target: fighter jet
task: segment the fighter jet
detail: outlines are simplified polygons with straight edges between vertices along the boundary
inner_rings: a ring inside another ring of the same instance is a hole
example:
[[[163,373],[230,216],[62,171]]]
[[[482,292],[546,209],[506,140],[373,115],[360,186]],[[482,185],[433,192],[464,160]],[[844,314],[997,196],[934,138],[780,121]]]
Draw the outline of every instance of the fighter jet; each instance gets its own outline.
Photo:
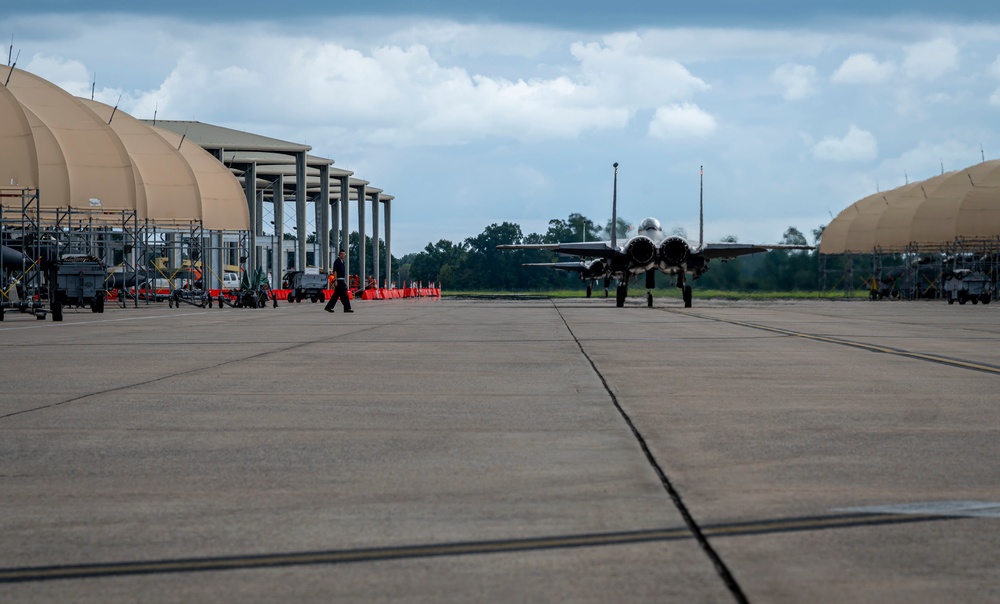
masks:
[[[686,282],[689,273],[695,280],[708,270],[709,261],[715,259],[723,260],[775,249],[797,250],[812,249],[812,246],[779,244],[703,243],[703,214],[702,210],[699,242],[694,242],[678,236],[665,236],[657,218],[646,218],[641,222],[636,235],[619,245],[614,231],[610,241],[576,242],[548,244],[514,244],[497,246],[498,249],[547,249],[559,254],[594,259],[589,261],[549,263],[535,263],[536,266],[546,266],[562,270],[577,270],[574,265],[578,266],[581,278],[594,280],[604,275],[606,290],[611,278],[617,279],[616,307],[623,307],[628,294],[629,281],[644,273],[647,292],[647,306],[653,306],[652,290],[655,286],[656,270],[676,278],[676,286],[682,290],[685,309],[692,307],[692,288]],[[617,173],[618,163],[614,163],[614,179],[612,225],[617,225]],[[592,290],[588,285],[588,298]]]

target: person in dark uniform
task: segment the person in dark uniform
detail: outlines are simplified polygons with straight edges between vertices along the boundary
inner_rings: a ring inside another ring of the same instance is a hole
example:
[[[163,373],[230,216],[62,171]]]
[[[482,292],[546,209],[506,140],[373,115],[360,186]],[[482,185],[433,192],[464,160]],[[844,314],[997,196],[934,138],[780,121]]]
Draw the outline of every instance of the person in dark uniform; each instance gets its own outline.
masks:
[[[353,312],[349,298],[348,293],[346,277],[346,269],[344,259],[346,255],[346,251],[341,249],[333,265],[333,271],[336,276],[334,294],[323,309],[329,312],[334,312],[334,307],[339,299],[342,303],[344,308],[344,312],[349,313]]]

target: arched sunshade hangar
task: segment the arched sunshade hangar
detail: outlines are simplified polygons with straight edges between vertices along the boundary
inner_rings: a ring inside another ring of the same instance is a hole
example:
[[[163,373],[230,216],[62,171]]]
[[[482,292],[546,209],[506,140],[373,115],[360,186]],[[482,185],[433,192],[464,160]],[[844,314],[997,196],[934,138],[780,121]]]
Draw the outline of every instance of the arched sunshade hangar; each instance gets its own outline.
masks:
[[[918,207],[937,191],[955,172],[950,172],[923,181],[919,181],[907,186],[903,192],[895,198],[890,206],[883,211],[876,226],[878,246],[886,250],[899,250],[905,248],[913,243],[912,232],[913,217]]]
[[[135,182],[130,159],[121,141],[111,128],[77,99],[48,81],[22,70],[13,69],[6,87],[21,105],[32,129],[38,165],[38,186],[40,193],[40,205],[44,208],[68,208],[112,213],[120,211],[134,212],[136,208]],[[0,76],[6,80],[10,68],[0,69]]]
[[[38,171],[37,156],[32,129],[19,101],[5,86],[0,86],[0,188],[28,188],[33,189],[38,187]],[[6,80],[7,73],[0,73],[1,80]]]
[[[916,183],[865,197],[851,205],[838,214],[824,230],[821,240],[819,254],[870,253],[876,245],[874,238],[875,226],[880,215],[889,206],[890,200],[903,194]]]
[[[886,251],[925,246],[940,246],[950,244],[958,238],[1000,238],[1000,160],[990,160],[970,167],[906,185],[888,192],[867,197],[853,204],[840,213],[824,232],[819,251],[824,254],[867,253],[880,249]]]
[[[136,184],[137,216],[142,221],[167,225],[201,222],[203,211],[197,179],[189,163],[181,153],[147,125],[124,112],[102,103],[85,99],[79,100],[109,124],[124,144],[134,168]]]
[[[864,209],[855,217],[850,226],[846,243],[846,249],[855,252],[861,251],[870,252],[877,248],[881,248],[885,246],[880,240],[877,226],[882,216],[902,196],[912,189],[912,185],[908,184],[872,197]]]
[[[196,144],[184,140],[182,136],[168,130],[149,125],[151,130],[164,139],[170,145],[178,150],[188,163],[196,179],[201,201],[203,228],[211,230],[250,230],[249,210],[244,192],[235,176],[220,161]]]
[[[951,175],[937,187],[935,192],[919,205],[914,213],[911,231],[912,242],[928,244],[941,244],[954,241],[956,237],[1000,237],[1000,165],[1000,160],[991,160],[970,167]]]

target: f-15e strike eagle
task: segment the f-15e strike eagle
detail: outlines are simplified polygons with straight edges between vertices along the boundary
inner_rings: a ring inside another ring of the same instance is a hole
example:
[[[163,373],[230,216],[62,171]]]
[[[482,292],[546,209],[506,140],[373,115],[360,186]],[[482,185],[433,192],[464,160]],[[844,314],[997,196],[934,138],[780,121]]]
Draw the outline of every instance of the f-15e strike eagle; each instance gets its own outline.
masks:
[[[682,290],[684,306],[689,309],[692,305],[692,288],[687,283],[687,274],[697,279],[708,269],[709,261],[715,259],[723,260],[775,249],[798,250],[814,249],[810,246],[779,244],[703,243],[703,210],[700,219],[700,240],[694,243],[682,237],[664,235],[659,220],[648,217],[641,222],[636,235],[619,244],[614,231],[610,241],[576,242],[548,244],[521,244],[499,245],[497,249],[535,249],[552,250],[559,254],[580,257],[579,261],[525,264],[525,266],[540,266],[578,273],[587,284],[587,298],[591,295],[594,282],[603,278],[606,296],[611,279],[617,280],[616,307],[623,307],[628,294],[628,282],[644,272],[647,291],[647,305],[651,307],[653,303],[651,290],[655,287],[655,271],[676,277],[676,286]],[[614,179],[612,225],[617,225],[617,173],[618,163],[614,163]]]

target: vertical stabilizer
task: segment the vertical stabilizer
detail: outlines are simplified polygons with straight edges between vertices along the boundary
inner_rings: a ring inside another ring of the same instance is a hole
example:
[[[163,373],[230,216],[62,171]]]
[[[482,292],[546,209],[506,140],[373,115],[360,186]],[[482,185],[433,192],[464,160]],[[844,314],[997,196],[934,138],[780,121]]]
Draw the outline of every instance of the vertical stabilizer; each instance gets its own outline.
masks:
[[[699,249],[703,247],[704,241],[704,223],[703,200],[703,164],[700,168],[700,184],[699,207]]]
[[[616,161],[613,165],[614,171],[613,198],[613,204],[611,222],[611,245],[613,248],[617,248],[617,182],[618,164]]]

